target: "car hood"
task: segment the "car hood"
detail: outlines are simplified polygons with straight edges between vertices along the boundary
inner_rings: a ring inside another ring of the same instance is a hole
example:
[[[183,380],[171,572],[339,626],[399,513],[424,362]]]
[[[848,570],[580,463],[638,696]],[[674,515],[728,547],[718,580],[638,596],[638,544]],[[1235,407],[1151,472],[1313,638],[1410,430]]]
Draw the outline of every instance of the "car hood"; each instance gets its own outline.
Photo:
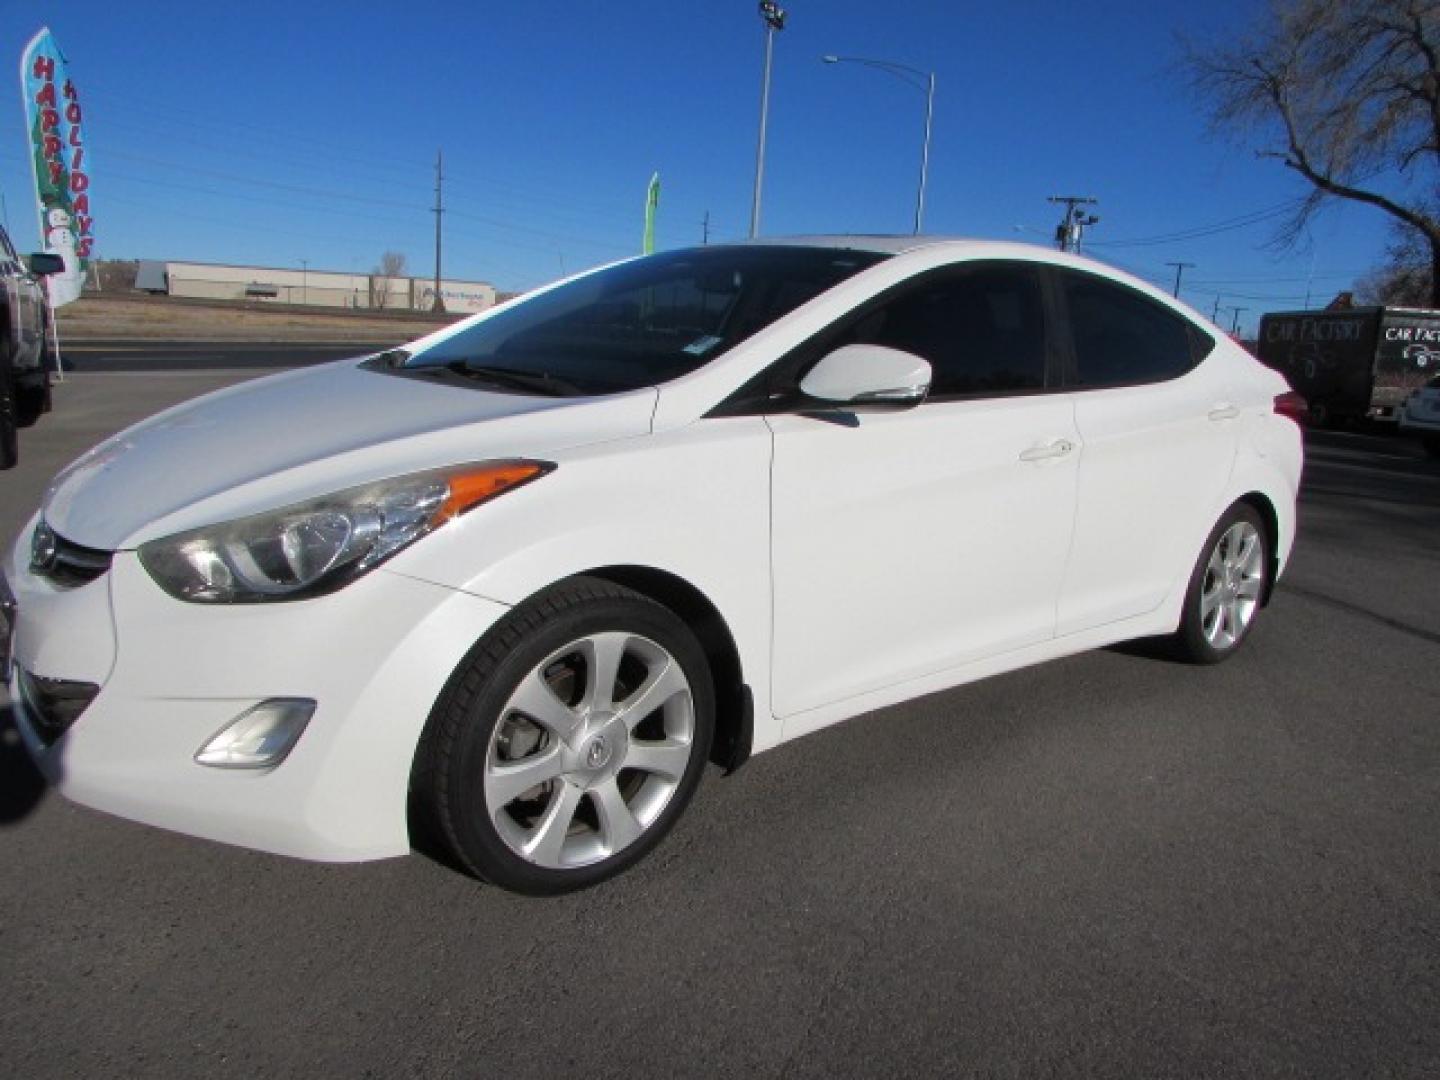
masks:
[[[548,398],[486,391],[445,381],[396,375],[364,368],[353,360],[285,373],[231,387],[167,410],[101,443],[57,476],[44,497],[44,517],[58,533],[77,544],[107,550],[126,549],[160,536],[268,510],[371,481],[436,467],[497,458],[540,457],[568,448],[649,433],[658,391],[652,388],[604,398]]]

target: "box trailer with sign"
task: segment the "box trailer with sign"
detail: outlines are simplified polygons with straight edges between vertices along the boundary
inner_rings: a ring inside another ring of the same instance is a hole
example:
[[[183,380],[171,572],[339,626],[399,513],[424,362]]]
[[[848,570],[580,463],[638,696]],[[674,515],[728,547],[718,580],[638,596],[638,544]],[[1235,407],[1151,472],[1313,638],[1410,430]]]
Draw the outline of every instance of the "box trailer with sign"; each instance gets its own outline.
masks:
[[[1261,318],[1257,351],[1262,362],[1285,375],[1293,387],[1309,401],[1312,422],[1323,427],[1363,419],[1395,420],[1407,397],[1440,370],[1440,311],[1377,307],[1356,309],[1270,313]]]

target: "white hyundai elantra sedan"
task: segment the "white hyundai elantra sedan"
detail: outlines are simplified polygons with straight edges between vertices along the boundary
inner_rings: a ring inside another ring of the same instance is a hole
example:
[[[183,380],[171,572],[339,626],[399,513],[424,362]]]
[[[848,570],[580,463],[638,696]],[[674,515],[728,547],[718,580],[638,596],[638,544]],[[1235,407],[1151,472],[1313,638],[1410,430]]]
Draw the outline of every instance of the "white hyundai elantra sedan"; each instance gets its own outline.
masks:
[[[477,876],[523,893],[553,893],[586,886],[628,867],[656,845],[691,799],[707,761],[732,770],[752,754],[881,706],[1120,640],[1163,635],[1189,660],[1220,662],[1242,645],[1292,550],[1302,455],[1298,401],[1286,384],[1192,311],[1152,287],[1082,258],[1003,243],[847,237],[716,246],[639,258],[582,275],[387,353],[259,379],[166,411],[104,442],[58,475],[4,567],[8,684],[28,751],[61,792],[84,805],[197,836],[310,859],[359,860],[404,854],[422,822]]]

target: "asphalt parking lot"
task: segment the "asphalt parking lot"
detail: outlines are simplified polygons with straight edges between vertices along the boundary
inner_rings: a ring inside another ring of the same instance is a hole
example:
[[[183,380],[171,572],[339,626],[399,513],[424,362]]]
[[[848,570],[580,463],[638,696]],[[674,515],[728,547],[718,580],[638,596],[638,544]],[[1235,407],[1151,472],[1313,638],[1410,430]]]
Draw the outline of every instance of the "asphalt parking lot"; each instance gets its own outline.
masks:
[[[1299,542],[1290,570],[1243,653],[1218,669],[1185,668],[1132,648],[1094,652],[882,711],[759,756],[732,778],[709,775],[689,812],[657,854],[628,875],[582,895],[537,902],[483,887],[422,856],[350,867],[306,864],[175,836],[84,810],[46,792],[0,716],[0,1072],[11,1077],[375,1075],[572,1076],[1440,1076],[1440,467],[1408,442],[1366,433],[1311,436]],[[57,411],[21,435],[22,465],[0,476],[0,536],[14,538],[56,470],[100,437],[169,403],[258,373],[260,363],[148,374],[81,367],[57,392]]]

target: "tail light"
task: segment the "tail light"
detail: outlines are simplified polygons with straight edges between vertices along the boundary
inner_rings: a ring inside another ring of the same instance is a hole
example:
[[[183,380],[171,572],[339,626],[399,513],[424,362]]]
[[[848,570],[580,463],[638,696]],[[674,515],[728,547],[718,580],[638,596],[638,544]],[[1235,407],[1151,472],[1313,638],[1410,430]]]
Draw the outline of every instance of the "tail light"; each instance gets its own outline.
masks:
[[[1288,391],[1275,397],[1273,403],[1273,410],[1275,414],[1286,417],[1303,428],[1308,422],[1309,409],[1308,404],[1304,397],[1295,391]]]

